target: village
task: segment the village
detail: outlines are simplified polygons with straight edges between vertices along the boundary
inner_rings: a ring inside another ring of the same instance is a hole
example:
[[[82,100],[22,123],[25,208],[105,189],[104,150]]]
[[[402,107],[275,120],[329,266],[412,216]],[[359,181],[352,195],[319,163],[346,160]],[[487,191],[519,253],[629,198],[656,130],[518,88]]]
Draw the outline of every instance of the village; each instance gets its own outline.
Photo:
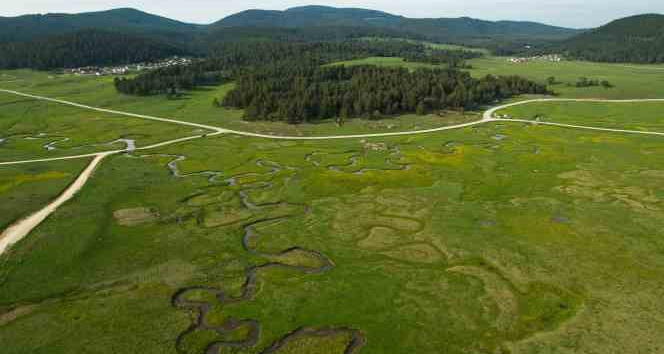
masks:
[[[116,75],[124,75],[133,72],[137,72],[162,68],[178,65],[187,65],[191,64],[193,60],[190,58],[174,56],[174,57],[169,58],[154,62],[144,62],[124,65],[104,67],[96,66],[90,66],[77,68],[65,69],[63,73],[77,75],[93,75],[97,76]]]
[[[532,61],[540,61],[559,62],[563,61],[563,59],[561,55],[555,54],[550,54],[548,55],[543,55],[528,57],[513,57],[508,59],[509,62],[515,64],[524,63]]]

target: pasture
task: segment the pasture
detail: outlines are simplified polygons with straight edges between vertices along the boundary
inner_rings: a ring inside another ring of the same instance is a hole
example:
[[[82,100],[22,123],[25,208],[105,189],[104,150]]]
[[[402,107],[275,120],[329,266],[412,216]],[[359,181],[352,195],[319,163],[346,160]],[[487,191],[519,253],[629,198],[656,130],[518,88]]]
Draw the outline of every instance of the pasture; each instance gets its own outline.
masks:
[[[0,258],[0,339],[4,353],[199,353],[209,350],[225,353],[593,353],[655,353],[664,349],[663,292],[664,268],[664,138],[568,129],[501,120],[444,132],[396,137],[310,141],[276,140],[225,134],[149,150],[119,154],[106,158],[81,192]],[[480,119],[479,112],[350,121],[338,128],[333,122],[298,126],[266,122],[248,124],[242,120],[242,111],[212,107],[212,99],[222,97],[232,84],[186,92],[181,98],[123,96],[114,91],[111,78],[73,77],[26,71],[0,72],[1,87],[113,109],[241,130],[292,136],[389,132],[430,128]],[[1,94],[0,126],[15,135],[75,137],[81,141],[57,143],[58,149],[45,151],[40,140],[22,139],[0,146],[3,159],[39,157],[74,151],[89,151],[116,138],[137,137],[142,144],[193,134],[190,128],[96,113]],[[554,75],[561,83],[553,86],[561,97],[624,98],[658,98],[664,70],[656,66],[625,66],[575,62],[510,64],[503,58],[472,59],[472,75],[523,75],[541,82]],[[554,102],[514,106],[499,112],[517,118],[662,132],[661,103]],[[89,159],[0,167],[0,225],[6,225],[45,204],[71,182]],[[614,88],[574,88],[566,85],[581,76],[612,81]],[[405,65],[396,58],[381,58],[384,65]]]

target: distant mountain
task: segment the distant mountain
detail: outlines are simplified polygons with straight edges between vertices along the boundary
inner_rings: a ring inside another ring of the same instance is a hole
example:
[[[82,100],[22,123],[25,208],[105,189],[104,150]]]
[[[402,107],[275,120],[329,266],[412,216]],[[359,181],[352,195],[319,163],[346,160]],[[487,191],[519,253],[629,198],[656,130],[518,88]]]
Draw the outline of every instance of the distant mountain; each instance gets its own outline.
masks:
[[[571,38],[562,43],[559,48],[570,56],[575,58],[593,61],[614,62],[657,63],[664,63],[664,15],[656,14],[644,14],[620,19],[598,28]]]
[[[9,69],[28,67],[38,69],[69,68],[96,65],[125,64],[156,60],[175,55],[183,55],[188,53],[181,48],[149,38],[132,35],[96,30],[83,30],[78,32],[42,37],[31,41],[11,42],[0,44],[0,68]]]
[[[464,17],[460,18],[412,19],[379,11],[353,8],[338,8],[322,6],[305,6],[288,9],[284,11],[250,10],[229,16],[212,25],[213,28],[234,27],[266,27],[291,28],[344,26],[388,28],[426,36],[431,39],[438,40],[456,40],[460,38],[498,38],[565,39],[582,32],[578,30],[552,26],[531,22],[505,21],[492,22]]]
[[[411,39],[417,36],[439,41],[454,41],[498,39],[503,40],[517,39],[522,40],[556,40],[565,39],[579,33],[579,30],[552,26],[531,22],[503,21],[494,22],[463,17],[455,18],[412,19],[375,10],[352,8],[338,8],[323,6],[303,6],[281,11],[259,10],[248,10],[227,17],[211,25],[200,25],[181,22],[129,8],[122,8],[105,11],[74,14],[61,14],[27,15],[15,17],[0,17],[0,42],[13,42],[29,40],[45,36],[70,33],[90,29],[147,35],[183,45],[190,45],[195,42],[199,44],[212,38],[208,34],[216,34],[226,38],[234,33],[251,31],[238,31],[237,28],[254,29],[278,29],[299,30],[298,37],[304,37],[302,31],[316,28],[316,38],[336,38],[346,32],[356,34],[361,32],[372,33],[402,33]],[[341,30],[348,27],[360,29],[356,31]],[[278,35],[283,38],[284,30]]]
[[[220,44],[229,42],[264,41],[322,41],[364,37],[398,37],[412,39],[456,43],[489,48],[495,52],[507,46],[522,48],[527,44],[540,43],[566,39],[581,31],[531,22],[503,21],[493,22],[464,17],[454,18],[413,19],[374,10],[354,8],[338,8],[323,6],[302,6],[283,11],[249,10],[235,14],[209,25],[190,24],[128,8],[122,8],[105,11],[74,14],[59,14],[29,15],[14,17],[0,17],[0,42],[5,51],[0,51],[0,58],[5,67],[28,63],[33,67],[52,67],[63,63],[67,66],[84,63],[91,64],[103,64],[125,60],[115,52],[99,48],[92,50],[89,45],[93,44],[104,47],[103,37],[110,41],[109,48],[118,49],[117,43],[132,45],[142,43],[149,49],[138,57],[161,53],[184,52],[200,56],[212,55]],[[88,54],[97,53],[100,57],[87,59],[81,56],[72,61],[64,61],[63,48],[75,50],[84,44],[82,51]],[[131,58],[139,51],[135,45],[126,56]],[[47,58],[47,49],[52,50],[53,57]],[[26,56],[23,60],[16,53]],[[92,34],[95,30],[104,34]],[[12,47],[14,52],[8,52]]]
[[[15,17],[0,17],[0,41],[22,41],[44,36],[70,33],[87,29],[97,29],[156,35],[167,37],[190,35],[203,30],[204,26],[185,23],[154,15],[130,8],[118,8],[113,10],[75,14],[61,14],[27,15]]]
[[[259,10],[248,10],[226,17],[212,26],[231,27],[283,27],[287,28],[316,27],[353,26],[360,27],[371,25],[376,22],[394,24],[398,24],[402,17],[378,11],[353,8],[338,8],[322,6],[306,6],[293,8],[283,11]]]

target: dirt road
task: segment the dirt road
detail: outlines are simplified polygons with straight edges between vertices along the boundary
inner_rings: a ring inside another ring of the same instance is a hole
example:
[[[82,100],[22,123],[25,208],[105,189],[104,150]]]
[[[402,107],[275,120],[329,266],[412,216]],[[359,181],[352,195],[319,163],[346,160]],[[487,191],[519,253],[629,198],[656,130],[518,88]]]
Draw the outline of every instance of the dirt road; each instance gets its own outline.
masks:
[[[114,153],[111,152],[97,154],[86,168],[70,186],[52,202],[45,207],[26,218],[16,222],[0,234],[0,255],[11,245],[19,241],[26,236],[37,226],[51,214],[60,206],[72,198],[85,184],[101,161],[106,157]]]

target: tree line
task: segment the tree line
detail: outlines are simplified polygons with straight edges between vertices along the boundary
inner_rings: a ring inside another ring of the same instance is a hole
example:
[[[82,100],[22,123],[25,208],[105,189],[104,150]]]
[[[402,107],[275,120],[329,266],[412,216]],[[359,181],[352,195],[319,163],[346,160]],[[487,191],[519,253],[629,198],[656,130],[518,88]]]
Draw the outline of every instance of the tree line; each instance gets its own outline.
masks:
[[[356,117],[377,117],[408,113],[423,114],[449,108],[471,109],[484,104],[522,94],[549,94],[546,86],[515,76],[487,76],[481,79],[472,78],[468,73],[452,69],[419,69],[412,72],[404,68],[394,68],[370,66],[296,66],[267,68],[240,76],[234,89],[227,94],[219,104],[226,106],[245,109],[245,120],[258,120],[285,121],[293,124],[332,118],[344,119]]]
[[[572,86],[579,88],[594,87],[601,86],[606,89],[615,87],[607,80],[605,80],[589,79],[585,77],[580,77],[576,83]]]

